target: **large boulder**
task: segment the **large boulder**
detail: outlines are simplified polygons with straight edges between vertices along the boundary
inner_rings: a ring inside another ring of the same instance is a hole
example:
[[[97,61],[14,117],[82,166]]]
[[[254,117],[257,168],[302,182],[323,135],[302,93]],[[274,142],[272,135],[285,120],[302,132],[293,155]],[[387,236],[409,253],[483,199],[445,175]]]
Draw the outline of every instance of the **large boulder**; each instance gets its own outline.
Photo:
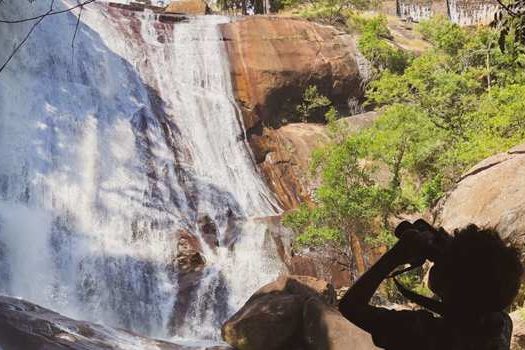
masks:
[[[303,297],[291,294],[281,294],[279,295],[267,294],[254,299],[249,302],[231,318],[225,323],[222,329],[222,337],[227,343],[240,350],[276,350],[287,349],[297,343],[298,332],[302,322],[301,316],[303,304]]]
[[[293,276],[281,276],[275,281],[264,286],[254,293],[247,303],[263,295],[289,294],[299,296],[303,298],[316,297],[320,298],[326,303],[332,305],[336,304],[336,295],[334,287],[329,283],[323,280],[308,276],[291,275]]]
[[[378,349],[374,344],[371,335],[358,327],[354,325],[344,318],[337,309],[322,302],[315,298],[311,298],[306,301],[303,310],[303,331],[305,340],[306,348],[310,350],[367,350]]]
[[[222,327],[222,336],[225,341],[239,350],[289,350],[293,349],[314,350],[326,350],[353,349],[363,350],[376,349],[369,335],[347,321],[335,308],[335,292],[332,286],[324,281],[310,277],[300,276],[284,276],[258,290],[237,313],[232,316]]]
[[[289,118],[290,114],[286,112],[295,107],[300,100],[305,89],[310,85],[317,85],[321,93],[329,97],[337,104],[346,104],[349,98],[360,99],[363,94],[361,82],[368,76],[368,65],[358,52],[353,37],[332,27],[292,18],[261,16],[249,16],[222,26],[222,31],[230,59],[235,95],[242,109],[247,131],[251,134],[252,128],[261,127],[262,122],[267,125],[281,125],[284,118]]]
[[[448,195],[439,203],[436,212],[436,223],[451,231],[457,228],[461,228],[473,223],[481,227],[489,227],[496,228],[500,233],[502,237],[522,247],[525,247],[525,143],[506,152],[486,159],[478,164],[467,172]]]

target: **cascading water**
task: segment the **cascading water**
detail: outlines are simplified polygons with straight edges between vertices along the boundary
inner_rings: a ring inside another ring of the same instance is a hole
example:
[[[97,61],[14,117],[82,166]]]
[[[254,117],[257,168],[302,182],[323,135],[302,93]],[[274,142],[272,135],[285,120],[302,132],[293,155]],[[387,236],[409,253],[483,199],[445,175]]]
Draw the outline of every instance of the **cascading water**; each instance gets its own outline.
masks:
[[[487,0],[447,0],[449,16],[451,21],[462,26],[466,26],[484,24],[488,24],[493,20],[495,12],[499,9],[498,3]]]
[[[418,22],[423,20],[428,19],[432,16],[432,1],[428,0],[397,0],[397,6],[398,16],[405,19],[412,21]]]
[[[24,298],[72,317],[100,322],[154,336],[218,339],[218,325],[258,287],[276,277],[282,268],[268,244],[265,224],[254,218],[274,215],[279,209],[254,167],[242,127],[242,119],[233,97],[228,62],[218,26],[229,20],[224,17],[196,17],[182,23],[160,22],[152,12],[135,13],[102,5],[92,4],[84,10],[73,53],[71,43],[77,17],[70,13],[45,18],[16,57],[0,76],[0,292]],[[182,274],[173,267],[177,252],[177,233],[180,229],[194,233],[201,242],[207,262],[189,299],[184,323],[170,329],[178,313],[177,294]],[[40,1],[32,5],[20,0],[5,0],[0,7],[1,18],[21,18],[47,11],[49,5]],[[0,47],[6,48],[22,38],[32,24],[0,25]],[[216,226],[218,247],[208,247],[198,223],[205,216]],[[63,8],[71,4],[58,2],[55,6]],[[3,50],[0,54],[2,60],[10,53]]]

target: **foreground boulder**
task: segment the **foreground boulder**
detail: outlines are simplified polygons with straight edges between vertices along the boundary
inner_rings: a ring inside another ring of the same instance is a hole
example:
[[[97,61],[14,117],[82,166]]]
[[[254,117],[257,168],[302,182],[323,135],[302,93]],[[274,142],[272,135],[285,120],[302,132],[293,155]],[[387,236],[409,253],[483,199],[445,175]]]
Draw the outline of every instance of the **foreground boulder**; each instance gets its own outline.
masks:
[[[504,238],[523,248],[525,243],[525,143],[508,151],[486,159],[478,164],[466,173],[453,190],[439,204],[436,211],[436,222],[451,231],[473,223],[481,227],[489,227],[496,228]]]
[[[10,297],[0,296],[0,349],[7,350],[88,350],[114,349],[169,350],[195,350],[203,348],[190,347],[147,338],[121,330],[114,329],[84,321],[79,321],[68,318],[57,313],[28,302]],[[208,350],[226,350],[226,347],[217,346],[208,348]]]
[[[373,344],[371,336],[346,320],[335,308],[335,291],[331,285],[323,281],[311,277],[299,276],[284,276],[258,290],[236,314],[226,321],[222,328],[222,335],[224,340],[237,349],[242,350],[289,350],[293,349],[316,350],[341,350],[345,349],[362,350],[377,349]]]
[[[303,329],[304,337],[307,349],[351,350],[358,349],[366,350],[367,349],[377,349],[374,345],[370,334],[349,322],[344,318],[336,308],[325,304],[317,298],[309,298],[304,305],[303,314]]]

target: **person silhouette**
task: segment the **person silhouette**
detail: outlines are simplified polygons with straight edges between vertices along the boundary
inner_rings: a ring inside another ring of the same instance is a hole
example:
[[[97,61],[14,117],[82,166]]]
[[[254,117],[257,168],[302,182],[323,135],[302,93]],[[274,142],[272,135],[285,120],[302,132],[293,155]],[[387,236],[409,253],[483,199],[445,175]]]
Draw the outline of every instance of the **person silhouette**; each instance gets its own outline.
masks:
[[[523,269],[517,250],[506,245],[494,229],[480,229],[474,225],[455,231],[453,237],[441,229],[436,229],[422,219],[412,223],[404,221],[395,230],[400,240],[364,274],[355,283],[347,292],[339,303],[339,310],[345,318],[371,334],[374,342],[377,346],[387,350],[464,350],[498,350],[509,349],[512,333],[512,321],[504,310],[511,305],[520,288]],[[439,299],[432,299],[421,296],[406,289],[396,281],[401,293],[432,312],[424,310],[412,310],[397,311],[369,305],[371,298],[383,280],[396,274],[393,270],[403,265],[421,266],[427,259],[434,263],[429,272],[429,287]]]

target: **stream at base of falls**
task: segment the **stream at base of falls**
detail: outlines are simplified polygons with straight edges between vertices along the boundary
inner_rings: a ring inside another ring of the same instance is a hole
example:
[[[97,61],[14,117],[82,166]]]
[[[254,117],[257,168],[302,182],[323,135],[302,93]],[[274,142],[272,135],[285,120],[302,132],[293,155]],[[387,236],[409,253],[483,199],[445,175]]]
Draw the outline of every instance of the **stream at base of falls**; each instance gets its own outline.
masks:
[[[92,4],[84,9],[81,24],[71,49],[77,17],[72,12],[46,17],[0,77],[0,293],[22,298],[76,319],[83,319],[149,336],[186,341],[217,342],[220,338],[220,324],[241,306],[257,288],[276,278],[283,270],[263,220],[255,219],[279,214],[280,208],[257,171],[246,143],[241,114],[233,96],[229,64],[219,26],[229,21],[228,17],[212,16],[195,17],[179,23],[161,22],[151,11],[133,12],[100,4]],[[188,232],[197,238],[206,262],[189,292],[182,292],[188,277],[176,268],[179,232]],[[49,6],[44,0],[32,4],[18,0],[5,0],[0,8],[0,18],[23,18],[46,12]],[[25,36],[32,23],[0,26],[0,47],[11,47]],[[215,244],[210,245],[200,224],[204,219],[214,227]],[[59,10],[70,6],[73,2],[57,1],[55,6]],[[183,312],[176,298],[186,297]],[[8,53],[5,49],[0,55],[2,62]]]

